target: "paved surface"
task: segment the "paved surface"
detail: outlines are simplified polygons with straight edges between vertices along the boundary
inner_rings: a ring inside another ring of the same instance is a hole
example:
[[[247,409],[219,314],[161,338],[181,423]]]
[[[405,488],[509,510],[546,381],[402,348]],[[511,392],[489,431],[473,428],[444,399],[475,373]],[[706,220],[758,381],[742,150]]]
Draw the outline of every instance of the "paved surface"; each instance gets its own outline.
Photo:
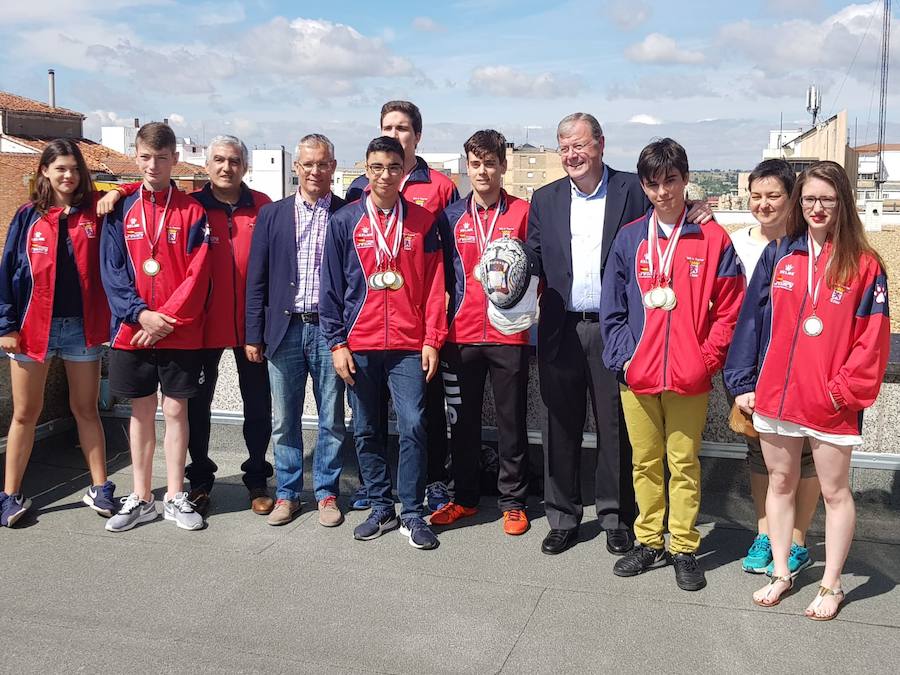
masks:
[[[750,595],[762,578],[742,573],[738,562],[752,535],[737,522],[703,516],[703,563],[708,572],[709,587],[695,594],[679,591],[670,567],[632,579],[617,578],[589,508],[580,544],[562,556],[543,556],[538,549],[548,527],[538,501],[531,504],[533,527],[523,538],[503,536],[499,512],[488,498],[471,525],[442,531],[437,551],[416,551],[396,532],[370,542],[355,542],[350,531],[366,514],[350,513],[344,526],[332,530],[318,526],[311,502],[291,525],[274,529],[246,508],[246,493],[240,481],[241,448],[238,427],[216,427],[213,452],[221,472],[206,530],[188,533],[161,519],[120,535],[105,532],[102,519],[79,503],[87,482],[79,452],[59,438],[38,444],[25,487],[35,498],[37,513],[16,530],[0,529],[0,618],[0,672],[81,672],[458,673],[597,673],[636,669],[646,672],[762,673],[800,669],[806,672],[897,672],[900,666],[900,547],[892,537],[870,537],[880,529],[896,536],[900,513],[864,514],[868,540],[855,542],[843,581],[849,597],[838,619],[822,625],[800,615],[816,590],[822,562],[800,575],[798,589],[776,608],[764,610],[751,605]],[[127,454],[119,454],[121,429],[111,430],[110,463],[122,494],[132,487]],[[164,464],[157,457],[155,485],[164,485]],[[811,546],[817,562],[825,556],[820,537]]]

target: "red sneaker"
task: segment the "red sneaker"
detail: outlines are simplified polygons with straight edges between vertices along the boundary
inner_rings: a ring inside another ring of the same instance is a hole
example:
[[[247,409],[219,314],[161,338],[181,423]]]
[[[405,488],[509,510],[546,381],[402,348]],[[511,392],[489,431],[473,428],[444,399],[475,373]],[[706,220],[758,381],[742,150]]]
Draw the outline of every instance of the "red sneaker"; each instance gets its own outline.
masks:
[[[504,524],[504,531],[506,534],[516,536],[524,534],[529,528],[529,523],[525,510],[515,509],[503,512]]]
[[[477,513],[477,508],[471,507],[465,507],[451,501],[432,514],[430,521],[431,525],[448,525],[453,523],[461,518],[473,516]]]

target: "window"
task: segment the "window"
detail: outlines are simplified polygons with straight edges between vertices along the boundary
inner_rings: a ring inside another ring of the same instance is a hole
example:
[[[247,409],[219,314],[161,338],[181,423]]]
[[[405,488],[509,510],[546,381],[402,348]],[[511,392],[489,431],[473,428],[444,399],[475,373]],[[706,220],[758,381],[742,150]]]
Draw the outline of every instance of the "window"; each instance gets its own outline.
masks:
[[[529,164],[536,164],[536,158],[534,157],[529,157],[528,160]]]
[[[530,179],[534,177],[534,173],[532,172],[527,172],[527,179],[528,177]]]

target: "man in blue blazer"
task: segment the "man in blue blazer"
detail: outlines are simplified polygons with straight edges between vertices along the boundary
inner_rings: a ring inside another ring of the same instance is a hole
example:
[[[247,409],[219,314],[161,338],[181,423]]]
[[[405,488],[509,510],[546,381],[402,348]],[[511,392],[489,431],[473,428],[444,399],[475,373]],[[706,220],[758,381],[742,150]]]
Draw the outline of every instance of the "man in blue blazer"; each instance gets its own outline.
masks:
[[[333,368],[331,354],[319,331],[318,318],[319,281],[323,248],[331,215],[345,204],[344,200],[331,193],[331,182],[336,166],[333,145],[324,135],[310,134],[301,139],[296,150],[295,169],[300,179],[297,193],[260,209],[252,241],[247,283],[246,314],[246,353],[248,360],[260,362],[267,357],[273,404],[273,437],[277,486],[275,507],[266,521],[271,525],[285,525],[299,513],[303,471],[302,417],[307,375],[313,378],[319,425],[313,464],[313,481],[321,525],[331,527],[342,524],[343,516],[337,504],[342,466],[341,449],[346,433],[344,421],[344,384]]]

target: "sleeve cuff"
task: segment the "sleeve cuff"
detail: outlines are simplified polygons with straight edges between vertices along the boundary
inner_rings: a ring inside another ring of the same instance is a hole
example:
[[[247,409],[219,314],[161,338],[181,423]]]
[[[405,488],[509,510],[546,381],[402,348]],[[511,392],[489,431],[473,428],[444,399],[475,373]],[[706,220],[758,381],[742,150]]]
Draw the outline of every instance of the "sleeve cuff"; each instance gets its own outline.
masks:
[[[828,390],[838,407],[838,409],[844,408],[847,404],[846,400],[837,384],[833,382],[829,385]]]

